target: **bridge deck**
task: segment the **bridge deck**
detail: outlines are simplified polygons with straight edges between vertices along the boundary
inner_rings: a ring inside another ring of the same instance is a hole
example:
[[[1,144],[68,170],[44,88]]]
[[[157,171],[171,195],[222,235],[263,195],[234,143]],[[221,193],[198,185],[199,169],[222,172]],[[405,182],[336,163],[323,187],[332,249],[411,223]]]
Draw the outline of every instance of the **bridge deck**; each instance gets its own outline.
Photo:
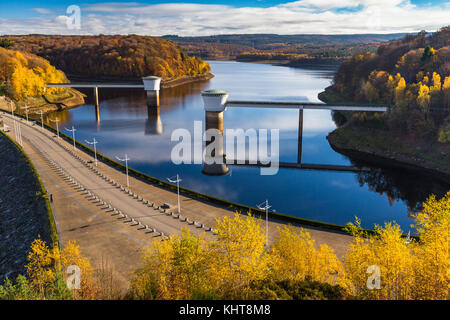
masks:
[[[301,102],[281,102],[259,101],[228,101],[226,104],[227,107],[244,107],[267,108],[277,108],[300,109],[322,109],[348,111],[357,111],[380,112],[385,112],[389,109],[387,105],[371,104],[327,104],[323,103]]]
[[[137,83],[130,82],[122,83],[116,82],[118,83],[111,83],[91,82],[75,82],[71,83],[50,83],[45,86],[50,87],[61,87],[82,88],[144,88],[144,84],[135,82]]]

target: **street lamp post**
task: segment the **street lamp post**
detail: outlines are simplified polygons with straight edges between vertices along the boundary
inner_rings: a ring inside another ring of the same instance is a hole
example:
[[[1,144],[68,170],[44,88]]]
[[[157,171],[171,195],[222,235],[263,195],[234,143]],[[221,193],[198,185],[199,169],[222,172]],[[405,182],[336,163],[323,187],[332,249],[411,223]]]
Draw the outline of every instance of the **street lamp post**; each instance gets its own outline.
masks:
[[[76,128],[75,130],[74,126],[72,126],[72,129],[65,128],[66,131],[68,131],[72,132],[73,143],[73,147],[75,151],[76,149],[75,134]]]
[[[29,122],[29,117],[28,116],[29,112],[28,108],[29,110],[28,106],[25,106],[25,110],[27,123]]]
[[[176,183],[177,185],[177,195],[178,209],[178,213],[179,215],[181,210],[180,205],[180,197],[179,188],[179,184],[182,180],[180,179],[178,173],[176,176],[176,180],[170,179],[172,178],[167,178],[168,181],[172,183]]]
[[[50,119],[49,120],[56,123],[57,132],[57,136],[59,139],[59,128],[58,124],[59,120],[58,118],[54,119],[56,120]]]
[[[43,113],[43,112],[44,111],[40,110],[41,120],[41,124],[43,130],[44,128]]]
[[[12,116],[14,116],[13,103],[14,102],[10,101],[11,113]]]
[[[268,209],[272,207],[269,204],[267,199],[262,203],[256,206],[261,210],[265,210],[266,216],[266,247],[268,247]]]
[[[85,140],[86,142],[87,143],[94,146],[94,151],[95,163],[96,167],[98,163],[97,158],[96,143],[97,145],[98,141],[97,142],[94,136],[93,141],[94,142],[91,142],[87,140]]]
[[[126,168],[126,172],[127,186],[129,189],[129,185],[128,168],[128,160],[129,162],[130,158],[128,158],[127,154],[125,154],[125,158],[122,159],[116,156],[116,159],[122,162],[125,162]]]
[[[19,145],[23,147],[22,138],[21,132],[20,123],[18,123],[14,118],[13,120],[15,135],[16,139],[19,144]]]

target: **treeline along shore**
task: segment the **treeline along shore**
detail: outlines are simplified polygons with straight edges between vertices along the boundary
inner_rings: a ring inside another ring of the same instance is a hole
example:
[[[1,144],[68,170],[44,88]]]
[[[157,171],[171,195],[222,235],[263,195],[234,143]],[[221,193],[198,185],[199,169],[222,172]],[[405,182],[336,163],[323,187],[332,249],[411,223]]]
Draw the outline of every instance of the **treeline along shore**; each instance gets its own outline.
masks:
[[[358,54],[342,63],[334,77],[333,84],[320,94],[319,98],[325,102],[344,102],[388,104],[390,108],[387,113],[372,114],[357,112],[335,112],[334,118],[338,128],[328,135],[327,139],[333,148],[344,154],[351,154],[353,158],[386,160],[385,164],[420,168],[450,182],[450,64],[450,27],[445,27],[431,35],[423,31],[415,35],[408,35],[402,39],[390,42],[379,47],[376,53]]]
[[[162,88],[168,88],[195,82],[208,80],[213,77],[209,64],[197,57],[188,55],[185,50],[170,41],[156,37],[131,35],[97,36],[62,36],[31,35],[27,36],[8,36],[0,37],[0,96],[9,101],[0,102],[0,108],[6,110],[11,108],[11,100],[16,111],[23,114],[25,106],[32,109],[31,114],[41,111],[45,113],[78,106],[84,104],[84,95],[74,89],[64,88],[46,88],[46,83],[66,83],[72,81],[142,82],[142,77],[153,75],[162,77]]]

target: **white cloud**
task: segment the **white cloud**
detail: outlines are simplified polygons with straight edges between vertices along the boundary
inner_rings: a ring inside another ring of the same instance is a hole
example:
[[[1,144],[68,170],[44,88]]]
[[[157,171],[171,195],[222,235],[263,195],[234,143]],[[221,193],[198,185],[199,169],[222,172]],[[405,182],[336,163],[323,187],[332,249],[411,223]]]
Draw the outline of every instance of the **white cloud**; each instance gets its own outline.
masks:
[[[70,23],[71,19],[69,17],[65,16],[58,16],[55,18],[55,22],[58,24],[63,25],[67,25],[67,23]]]
[[[133,2],[127,3],[103,3],[82,7],[82,24],[80,30],[70,30],[61,23],[63,18],[49,15],[25,19],[0,18],[0,34],[19,34],[38,33],[61,34],[96,34],[100,33],[111,34],[120,34],[133,33],[147,35],[177,34],[186,36],[218,34],[245,33],[311,34],[316,33],[332,34],[414,32],[424,29],[431,31],[450,24],[450,9],[449,5],[419,7],[411,4],[409,0],[301,0],[266,8],[242,7],[238,8],[225,5],[212,5],[187,3],[181,4],[168,3],[164,4],[146,5]]]
[[[42,8],[33,8],[33,12],[34,11],[41,14],[50,14],[54,13],[53,10]]]

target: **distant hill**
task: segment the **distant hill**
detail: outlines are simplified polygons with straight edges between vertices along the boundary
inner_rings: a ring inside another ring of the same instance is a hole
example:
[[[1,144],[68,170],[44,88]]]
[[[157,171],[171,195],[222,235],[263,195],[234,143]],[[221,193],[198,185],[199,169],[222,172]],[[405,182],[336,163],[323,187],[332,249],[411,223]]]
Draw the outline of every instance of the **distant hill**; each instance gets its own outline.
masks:
[[[218,35],[195,37],[181,37],[174,35],[166,35],[162,38],[177,42],[208,42],[234,44],[247,46],[261,49],[264,45],[276,43],[282,43],[291,45],[298,44],[316,44],[320,45],[327,44],[353,44],[360,43],[383,42],[403,38],[407,33],[395,33],[393,34],[360,34],[338,35],[307,34],[291,35],[265,34],[245,34],[223,35]]]
[[[294,65],[302,63],[306,57],[308,62],[314,59],[337,60],[350,57],[355,54],[370,51],[375,52],[379,45],[386,42],[404,37],[406,33],[398,33],[396,34],[335,35],[288,35],[266,34],[248,34],[220,35],[196,37],[182,37],[171,35],[163,36],[163,38],[170,40],[178,44],[186,50],[188,54],[193,54],[201,57],[205,59],[234,59],[240,61],[259,61],[264,60],[278,63],[284,59],[285,64]]]
[[[104,78],[136,79],[144,76],[153,75],[161,76],[165,80],[174,80],[187,77],[191,78],[209,74],[210,66],[200,58],[190,56],[182,49],[170,41],[161,38],[148,36],[126,35],[73,36],[58,36],[35,35],[31,36],[13,36],[3,37],[13,42],[14,49],[35,54],[48,60],[54,65],[65,72],[68,76]]]

